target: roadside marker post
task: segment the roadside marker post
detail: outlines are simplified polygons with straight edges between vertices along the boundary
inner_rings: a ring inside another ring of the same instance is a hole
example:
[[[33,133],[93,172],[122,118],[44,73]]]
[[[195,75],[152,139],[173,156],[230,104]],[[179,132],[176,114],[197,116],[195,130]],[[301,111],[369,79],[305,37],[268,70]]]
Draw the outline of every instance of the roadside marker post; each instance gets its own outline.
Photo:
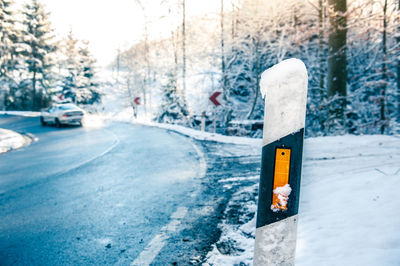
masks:
[[[308,77],[306,67],[300,59],[288,59],[266,70],[262,75],[260,83],[261,90],[265,100],[262,159],[256,228],[256,236],[254,254],[254,266],[285,265],[294,265],[295,257],[300,187],[304,132]]]
[[[205,120],[206,112],[204,111],[202,112],[201,127],[201,131],[204,132],[205,132]]]

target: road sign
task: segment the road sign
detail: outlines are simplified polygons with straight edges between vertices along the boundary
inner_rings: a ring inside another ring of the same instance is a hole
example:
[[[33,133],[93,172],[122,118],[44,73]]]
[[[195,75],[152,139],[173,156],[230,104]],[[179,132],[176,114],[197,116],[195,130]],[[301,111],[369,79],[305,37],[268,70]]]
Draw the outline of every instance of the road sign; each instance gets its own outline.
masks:
[[[217,97],[222,93],[218,91],[216,92],[214,92],[209,98],[210,101],[216,106],[222,105],[221,104],[217,99]]]
[[[263,143],[261,172],[258,203],[254,260],[254,266],[275,265],[294,265],[296,244],[301,172],[307,93],[307,87],[308,79],[306,67],[302,61],[297,59],[288,59],[274,66],[263,73],[260,84],[265,100]]]
[[[136,97],[134,100],[134,102],[136,105],[140,105],[140,97]]]

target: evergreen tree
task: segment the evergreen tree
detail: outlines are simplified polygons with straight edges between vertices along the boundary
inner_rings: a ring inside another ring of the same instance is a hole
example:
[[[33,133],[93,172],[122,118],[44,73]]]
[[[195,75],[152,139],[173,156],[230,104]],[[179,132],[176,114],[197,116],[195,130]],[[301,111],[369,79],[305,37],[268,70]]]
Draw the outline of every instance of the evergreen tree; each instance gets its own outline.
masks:
[[[76,83],[75,81],[78,74],[78,54],[76,45],[77,45],[78,40],[74,38],[71,30],[65,41],[63,47],[63,54],[66,58],[61,62],[60,62],[62,70],[61,77],[62,89],[62,93],[65,99],[70,99],[75,102],[75,95]]]
[[[9,0],[0,0],[0,77],[2,78],[10,76],[9,72],[13,69],[12,57],[13,51],[13,47],[16,41],[17,35],[15,27],[15,20],[13,17],[13,12],[11,8],[13,1]]]
[[[80,42],[74,38],[71,31],[64,43],[63,47],[65,58],[64,62],[61,63],[62,67],[62,93],[66,99],[69,99],[75,103],[80,104],[92,104],[100,101],[101,95],[98,89],[99,84],[95,80],[95,61],[88,49],[88,42]]]
[[[77,83],[78,87],[77,96],[77,103],[88,104],[92,104],[101,101],[101,94],[98,88],[99,86],[98,82],[94,79],[96,78],[95,65],[96,61],[89,51],[87,42],[83,42],[82,46],[78,49],[79,59],[79,73]]]
[[[13,75],[13,73],[17,67],[17,57],[16,52],[18,36],[19,36],[18,31],[16,27],[16,22],[15,18],[14,13],[11,8],[14,2],[11,0],[0,0],[0,97],[0,107],[2,106],[4,108],[10,105],[13,100],[11,96],[16,88],[16,84]]]
[[[188,113],[184,104],[182,100],[177,93],[176,75],[169,73],[167,75],[168,81],[167,79],[167,84],[163,86],[162,98],[161,111],[160,115],[158,117],[158,122],[169,123],[175,123],[181,121],[185,121],[186,117]]]
[[[22,43],[25,45],[22,53],[24,57],[24,61],[26,68],[25,78],[31,82],[23,93],[29,93],[31,96],[30,100],[32,109],[36,110],[47,105],[47,102],[50,100],[49,89],[52,78],[52,72],[53,62],[52,55],[56,48],[52,41],[54,37],[50,26],[49,15],[44,9],[43,5],[37,0],[33,0],[24,6],[22,23],[23,25],[23,34]],[[23,84],[27,84],[26,79]]]

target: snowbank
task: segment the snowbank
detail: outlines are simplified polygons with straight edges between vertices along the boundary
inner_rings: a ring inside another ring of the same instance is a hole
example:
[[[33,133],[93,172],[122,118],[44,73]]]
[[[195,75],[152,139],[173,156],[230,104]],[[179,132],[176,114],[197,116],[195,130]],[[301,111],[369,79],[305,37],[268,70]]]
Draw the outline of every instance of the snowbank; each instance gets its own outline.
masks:
[[[198,130],[192,129],[177,125],[166,124],[160,123],[144,123],[149,126],[153,126],[165,129],[174,131],[190,137],[197,140],[201,140],[214,141],[222,143],[238,144],[245,145],[257,146],[261,147],[262,140],[260,139],[249,138],[245,137],[227,136],[215,133],[203,132]]]
[[[0,111],[0,115],[16,115],[30,117],[35,117],[40,116],[40,112],[24,111]]]
[[[145,119],[134,119],[131,108],[127,108],[120,112],[110,113],[102,116],[106,120],[136,124],[161,128],[173,131],[190,137],[197,140],[203,140],[214,141],[223,143],[238,144],[256,146],[261,148],[262,140],[258,139],[245,137],[227,136],[220,134],[207,132],[203,132],[198,130],[178,125],[162,123],[150,122]]]
[[[0,128],[0,153],[3,153],[11,150],[20,148],[21,147],[30,143],[30,139],[19,134],[13,131]]]

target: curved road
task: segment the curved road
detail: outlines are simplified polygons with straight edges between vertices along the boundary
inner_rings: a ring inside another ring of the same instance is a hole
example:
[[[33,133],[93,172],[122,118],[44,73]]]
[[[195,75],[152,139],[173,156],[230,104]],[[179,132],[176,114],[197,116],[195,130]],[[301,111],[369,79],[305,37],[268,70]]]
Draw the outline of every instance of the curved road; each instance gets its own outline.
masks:
[[[22,117],[1,115],[0,120],[0,127],[34,135],[38,140],[21,149],[0,155],[0,265],[91,265],[112,264],[127,265],[131,263],[139,265],[150,264],[168,264],[159,254],[162,249],[169,246],[171,241],[180,230],[180,226],[188,216],[188,211],[196,205],[196,199],[200,192],[202,179],[201,158],[194,145],[188,138],[159,129],[120,123],[111,123],[99,128],[73,127],[58,128],[50,127],[41,127],[37,117]]]

